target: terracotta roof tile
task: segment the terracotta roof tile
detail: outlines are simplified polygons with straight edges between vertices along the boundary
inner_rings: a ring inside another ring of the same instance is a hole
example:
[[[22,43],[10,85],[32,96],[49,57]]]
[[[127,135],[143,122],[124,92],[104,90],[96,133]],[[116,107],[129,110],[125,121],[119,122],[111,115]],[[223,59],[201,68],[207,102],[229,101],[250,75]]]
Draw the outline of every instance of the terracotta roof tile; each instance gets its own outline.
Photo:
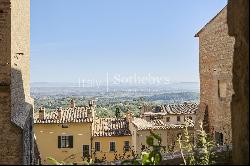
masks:
[[[55,110],[50,112],[45,112],[44,119],[39,119],[39,112],[35,113],[34,118],[34,123],[55,123],[67,123],[71,122],[76,123],[85,122],[90,123],[93,121],[92,116],[90,119],[88,116],[88,107],[73,107],[75,108],[71,108],[63,109],[61,111],[61,116],[59,119],[58,114],[59,116],[58,111],[59,110]]]
[[[131,133],[129,129],[129,125],[126,119],[124,118],[119,119],[113,118],[97,118],[94,123],[93,134],[93,136],[101,137],[112,136],[127,136],[131,135]]]
[[[162,121],[163,120],[157,119],[149,121],[146,120],[141,118],[134,118],[134,120],[132,122],[136,127],[138,130],[142,130],[157,129],[167,129],[180,128],[184,128],[185,126],[185,124],[167,124]],[[186,119],[187,125],[189,127],[194,127],[194,122],[192,120],[188,119]]]
[[[186,114],[184,115],[196,114],[196,113],[198,110],[199,105],[196,103],[185,103],[181,104],[176,104],[162,105],[161,108],[161,112],[158,112],[156,113],[152,111],[153,112],[146,112],[142,114],[146,115],[169,115]]]

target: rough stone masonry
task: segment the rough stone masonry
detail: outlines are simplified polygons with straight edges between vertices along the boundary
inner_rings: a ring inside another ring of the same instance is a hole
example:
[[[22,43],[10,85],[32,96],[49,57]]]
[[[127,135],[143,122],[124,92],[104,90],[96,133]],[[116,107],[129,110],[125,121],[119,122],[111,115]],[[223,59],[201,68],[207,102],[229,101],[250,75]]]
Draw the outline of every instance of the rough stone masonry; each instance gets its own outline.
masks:
[[[196,34],[196,37],[199,37],[199,59],[200,69],[199,67],[200,75],[200,110],[197,116],[197,121],[195,129],[199,126],[199,121],[203,120],[207,121],[206,127],[207,131],[211,134],[218,144],[232,144],[231,115],[231,102],[233,93],[232,78],[233,74],[232,72],[233,58],[235,39],[228,35],[227,14],[227,6],[217,14],[209,23]]]
[[[29,63],[30,59],[30,0],[0,0],[0,132],[0,164],[32,164],[34,160],[34,152],[33,125],[33,101],[30,95],[30,88],[29,84],[30,76],[30,67]]]

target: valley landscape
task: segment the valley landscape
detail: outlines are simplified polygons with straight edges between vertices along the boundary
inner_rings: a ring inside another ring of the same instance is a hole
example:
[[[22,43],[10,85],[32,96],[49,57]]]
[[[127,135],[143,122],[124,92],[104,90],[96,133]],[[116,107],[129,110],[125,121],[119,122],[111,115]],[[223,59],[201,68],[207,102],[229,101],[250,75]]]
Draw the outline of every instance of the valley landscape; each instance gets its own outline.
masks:
[[[175,83],[170,83],[166,85],[152,86],[139,86],[133,85],[110,86],[108,90],[106,86],[94,87],[77,87],[77,84],[71,83],[33,83],[31,86],[31,94],[35,101],[35,113],[40,107],[44,107],[48,110],[54,110],[59,107],[66,108],[69,106],[69,100],[74,99],[77,106],[81,107],[82,106],[87,105],[89,100],[95,100],[97,106],[96,111],[97,116],[102,117],[115,117],[115,111],[118,107],[121,111],[122,114],[128,110],[130,110],[135,116],[139,116],[140,108],[144,105],[150,105],[155,106],[176,103],[174,104],[182,103],[186,101],[199,103],[199,83],[193,82],[177,82]]]

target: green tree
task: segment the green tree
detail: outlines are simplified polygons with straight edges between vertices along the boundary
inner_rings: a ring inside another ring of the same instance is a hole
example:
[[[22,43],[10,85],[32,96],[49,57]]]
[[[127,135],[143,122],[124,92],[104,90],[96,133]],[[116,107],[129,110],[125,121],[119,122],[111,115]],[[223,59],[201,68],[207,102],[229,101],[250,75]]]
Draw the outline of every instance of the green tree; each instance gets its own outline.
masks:
[[[119,107],[116,107],[115,113],[115,117],[118,118],[122,117],[121,116],[121,112]]]

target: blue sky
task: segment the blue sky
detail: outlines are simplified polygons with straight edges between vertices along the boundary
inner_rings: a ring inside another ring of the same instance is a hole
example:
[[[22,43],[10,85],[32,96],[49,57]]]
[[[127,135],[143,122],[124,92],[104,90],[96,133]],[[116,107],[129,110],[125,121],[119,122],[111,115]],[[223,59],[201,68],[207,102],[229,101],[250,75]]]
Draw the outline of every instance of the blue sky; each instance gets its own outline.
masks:
[[[167,77],[171,81],[199,81],[199,60],[198,39],[193,36],[226,5],[227,0],[122,0],[31,0],[31,82],[76,82],[80,79],[92,79],[105,80],[107,71],[111,75],[119,74],[123,76],[127,76],[135,74],[143,76],[148,74]]]

